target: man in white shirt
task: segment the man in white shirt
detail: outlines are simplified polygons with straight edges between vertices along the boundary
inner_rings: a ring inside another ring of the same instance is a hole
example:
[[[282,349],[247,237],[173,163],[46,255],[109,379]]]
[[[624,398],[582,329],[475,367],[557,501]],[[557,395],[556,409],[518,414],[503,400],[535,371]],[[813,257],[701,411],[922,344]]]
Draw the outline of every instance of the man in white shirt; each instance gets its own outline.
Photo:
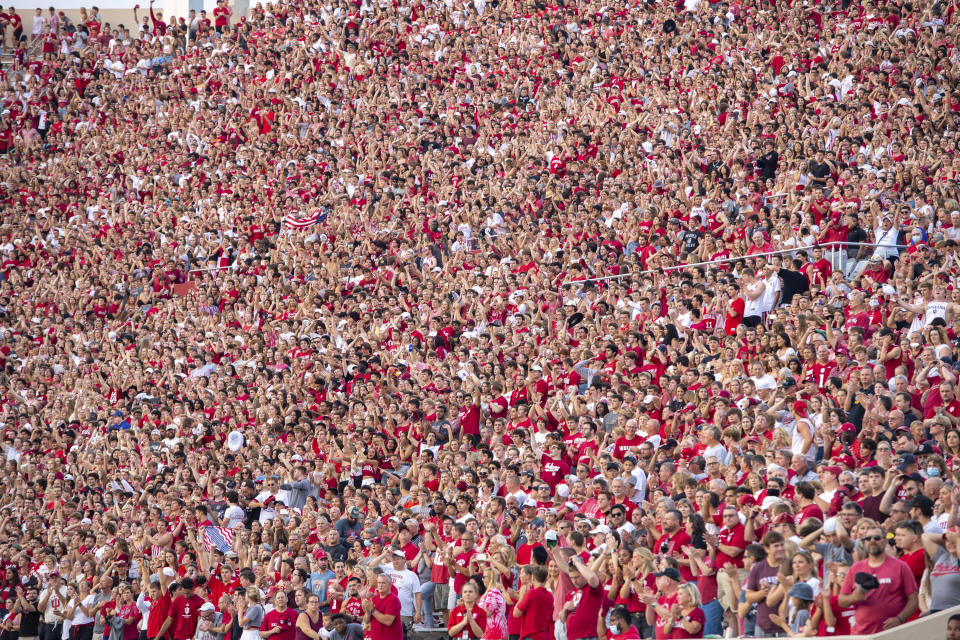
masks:
[[[753,381],[760,399],[766,402],[770,396],[772,391],[776,389],[776,379],[766,371],[765,364],[758,359],[751,362],[750,367],[751,380]]]
[[[279,491],[279,483],[277,477],[273,476],[266,479],[265,486],[265,490],[259,493],[255,498],[256,503],[250,506],[260,506],[260,510],[259,522],[263,524],[268,522],[276,516],[277,503],[283,504]]]
[[[42,14],[42,10],[38,7],[35,11],[34,19],[31,34],[31,41],[37,40],[42,34],[44,25],[47,24],[47,18]]]
[[[728,464],[727,451],[721,442],[722,434],[721,430],[717,426],[703,428],[700,433],[700,442],[706,447],[701,455],[706,459],[712,457],[714,457],[723,464]]]
[[[65,612],[67,599],[64,580],[59,573],[54,572],[49,575],[46,586],[38,598],[37,609],[42,612],[42,620],[41,635],[50,639],[58,639],[61,634],[62,619],[57,615]]]
[[[752,269],[743,269],[741,275],[741,279],[745,285],[744,289],[746,294],[743,324],[748,327],[756,327],[762,322],[763,306],[763,297],[766,290],[766,286],[763,280],[759,279],[756,272]]]
[[[388,576],[398,591],[398,595],[401,605],[400,617],[403,623],[423,623],[422,610],[422,600],[420,582],[417,574],[407,568],[407,561],[404,552],[398,549],[389,550],[391,563],[380,565],[380,569]]]

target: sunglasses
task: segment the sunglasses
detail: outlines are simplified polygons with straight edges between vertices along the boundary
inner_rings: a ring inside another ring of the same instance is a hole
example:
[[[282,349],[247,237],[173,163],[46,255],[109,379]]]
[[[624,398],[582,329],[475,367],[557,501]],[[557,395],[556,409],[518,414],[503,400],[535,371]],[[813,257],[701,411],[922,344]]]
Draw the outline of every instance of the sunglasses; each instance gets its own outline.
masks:
[[[865,541],[876,541],[883,540],[884,536],[879,535],[876,535],[872,536],[866,536],[862,539]]]

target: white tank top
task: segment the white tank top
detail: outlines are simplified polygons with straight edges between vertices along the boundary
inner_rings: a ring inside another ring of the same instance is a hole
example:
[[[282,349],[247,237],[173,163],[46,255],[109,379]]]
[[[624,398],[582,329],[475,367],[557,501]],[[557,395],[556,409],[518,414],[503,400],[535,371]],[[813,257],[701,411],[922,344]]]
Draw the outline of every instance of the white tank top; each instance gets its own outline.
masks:
[[[766,287],[763,292],[756,299],[751,299],[747,295],[745,303],[744,317],[759,316],[764,310],[762,306],[766,291]],[[756,288],[761,283],[755,283],[748,288],[752,289]]]
[[[947,316],[947,302],[939,301],[932,301],[927,304],[924,319],[924,327],[930,326],[931,323],[937,318],[942,318],[946,324]]]
[[[813,440],[814,430],[811,422],[806,419],[798,419],[792,435],[791,450],[792,454],[797,454],[804,455],[807,460],[814,461],[816,454],[816,447]],[[800,427],[801,423],[805,423],[811,434],[811,445],[809,449],[805,454],[803,451],[804,439]]]

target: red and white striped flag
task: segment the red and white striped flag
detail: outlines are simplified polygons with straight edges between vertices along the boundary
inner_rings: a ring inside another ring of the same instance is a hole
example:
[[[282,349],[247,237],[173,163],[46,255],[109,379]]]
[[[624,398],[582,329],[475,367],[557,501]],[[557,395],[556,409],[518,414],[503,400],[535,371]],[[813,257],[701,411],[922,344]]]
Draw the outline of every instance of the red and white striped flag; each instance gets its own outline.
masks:
[[[216,526],[206,526],[204,529],[204,543],[209,552],[215,548],[225,553],[231,549],[234,535],[232,530],[226,527]]]
[[[292,216],[284,216],[283,223],[285,227],[293,229],[304,229],[314,225],[325,221],[327,217],[327,213],[318,209],[313,215],[307,218],[299,218]]]

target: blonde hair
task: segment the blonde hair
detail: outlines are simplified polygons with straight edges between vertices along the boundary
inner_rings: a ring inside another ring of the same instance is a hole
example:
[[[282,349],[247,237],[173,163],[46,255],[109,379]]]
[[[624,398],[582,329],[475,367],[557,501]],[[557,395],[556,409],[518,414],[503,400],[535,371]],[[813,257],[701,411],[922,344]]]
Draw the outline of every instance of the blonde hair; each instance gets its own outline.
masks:
[[[699,590],[695,584],[691,583],[683,583],[678,588],[678,593],[685,592],[691,599],[693,601],[694,607],[700,607],[702,603]]]
[[[516,551],[508,545],[500,547],[495,554],[499,557],[503,566],[507,567],[511,567],[514,565],[516,558]]]
[[[638,547],[634,549],[633,556],[638,557],[639,556],[642,560],[642,564],[641,571],[643,571],[644,575],[654,572],[657,570],[655,561],[652,552],[647,547]]]

